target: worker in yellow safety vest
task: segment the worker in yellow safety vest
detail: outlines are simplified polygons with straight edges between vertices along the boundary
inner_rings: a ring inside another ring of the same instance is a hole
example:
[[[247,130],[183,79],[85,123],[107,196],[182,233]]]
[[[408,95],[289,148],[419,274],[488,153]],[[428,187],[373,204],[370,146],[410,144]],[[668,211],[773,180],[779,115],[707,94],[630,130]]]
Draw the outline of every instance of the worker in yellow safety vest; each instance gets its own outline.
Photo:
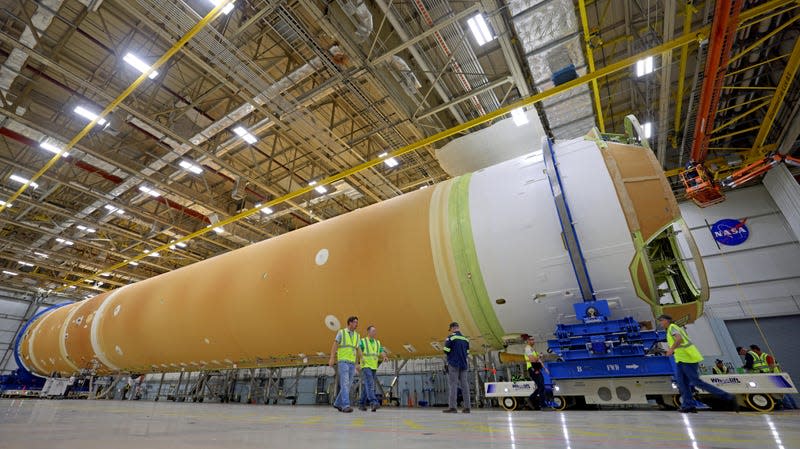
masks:
[[[716,375],[729,374],[730,370],[728,366],[724,365],[723,361],[720,359],[716,359],[715,364],[712,368],[712,373]]]
[[[767,353],[762,352],[758,345],[752,344],[754,345],[750,345],[750,352],[753,358],[752,372],[759,373],[765,373],[772,372],[774,368],[774,359],[772,359],[772,367],[770,364],[768,358],[771,359]]]
[[[668,347],[666,355],[673,356],[676,363],[675,379],[681,395],[681,406],[679,410],[683,413],[697,413],[697,405],[692,397],[693,389],[698,387],[708,393],[721,399],[728,401],[733,409],[738,412],[738,405],[734,396],[712,385],[701,380],[699,376],[699,364],[704,358],[698,349],[692,342],[684,329],[673,323],[672,317],[668,315],[662,315],[657,318],[660,325],[666,330]]]
[[[352,316],[347,319],[347,327],[339,330],[336,335],[331,352],[329,363],[329,367],[334,367],[335,357],[338,361],[339,391],[333,404],[336,409],[342,412],[349,413],[353,411],[350,405],[350,388],[355,374],[360,371],[359,363],[361,356],[361,351],[359,347],[360,341],[360,337],[356,330],[358,323],[358,317]]]
[[[535,385],[535,391],[529,397],[530,405],[533,410],[541,410],[545,403],[544,392],[544,378],[543,374],[544,366],[540,359],[539,355],[534,348],[535,340],[533,336],[523,334],[523,338],[526,342],[525,353],[526,369],[531,379]]]
[[[361,339],[360,344],[360,349],[362,353],[361,371],[362,387],[362,392],[359,406],[360,410],[367,411],[367,404],[371,405],[372,413],[377,410],[379,403],[376,397],[375,390],[377,382],[376,374],[379,363],[379,356],[385,363],[388,359],[386,352],[380,341],[376,338],[377,332],[375,326],[370,325],[367,329],[367,336]]]

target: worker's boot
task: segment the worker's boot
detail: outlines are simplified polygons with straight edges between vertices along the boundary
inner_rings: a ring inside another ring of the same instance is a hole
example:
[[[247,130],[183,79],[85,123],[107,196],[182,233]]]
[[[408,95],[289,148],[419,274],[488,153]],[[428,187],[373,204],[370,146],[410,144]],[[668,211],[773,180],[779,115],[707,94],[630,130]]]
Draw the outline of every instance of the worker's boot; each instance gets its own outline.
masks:
[[[453,408],[448,408],[444,410],[443,409],[443,413],[457,413],[457,409]]]
[[[364,405],[360,405],[359,408],[362,411],[366,411],[367,409],[368,408]]]
[[[469,408],[464,408],[463,410],[462,408],[462,413],[467,413],[467,414],[471,413],[471,412]]]

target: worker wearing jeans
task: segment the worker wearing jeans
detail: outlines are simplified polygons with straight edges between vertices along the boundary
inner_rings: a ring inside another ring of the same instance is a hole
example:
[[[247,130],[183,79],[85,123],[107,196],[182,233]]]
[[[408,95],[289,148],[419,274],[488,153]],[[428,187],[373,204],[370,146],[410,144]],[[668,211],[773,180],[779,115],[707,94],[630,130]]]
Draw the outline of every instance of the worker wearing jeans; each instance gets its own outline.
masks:
[[[379,404],[376,397],[375,388],[377,381],[376,373],[378,368],[378,359],[382,356],[384,362],[388,360],[386,353],[379,340],[375,338],[377,333],[375,326],[369,326],[367,329],[367,337],[361,339],[359,347],[362,353],[361,374],[363,384],[359,410],[366,411],[369,404],[374,413],[377,409]]]
[[[468,363],[469,345],[469,341],[467,337],[463,336],[460,332],[459,324],[454,322],[449,325],[450,334],[444,343],[444,351],[447,357],[448,389],[449,389],[448,408],[442,411],[445,413],[457,413],[457,396],[459,387],[461,388],[463,401],[463,406],[462,413],[470,413],[470,394],[468,374],[469,367]]]
[[[338,361],[339,391],[334,403],[334,407],[341,412],[349,413],[353,411],[350,405],[350,389],[355,373],[360,371],[358,364],[360,360],[361,354],[359,347],[360,337],[356,331],[358,323],[358,318],[354,316],[348,317],[347,327],[338,331],[334,341],[329,362],[330,367],[334,366],[335,356]]]
[[[689,338],[685,330],[673,323],[670,315],[662,315],[657,318],[660,325],[666,329],[668,346],[667,356],[674,356],[676,367],[675,379],[681,395],[681,407],[679,411],[683,413],[697,413],[696,403],[692,395],[693,388],[698,387],[714,396],[729,402],[734,410],[738,411],[738,405],[734,396],[712,385],[701,380],[699,376],[699,362],[703,361],[703,356]]]

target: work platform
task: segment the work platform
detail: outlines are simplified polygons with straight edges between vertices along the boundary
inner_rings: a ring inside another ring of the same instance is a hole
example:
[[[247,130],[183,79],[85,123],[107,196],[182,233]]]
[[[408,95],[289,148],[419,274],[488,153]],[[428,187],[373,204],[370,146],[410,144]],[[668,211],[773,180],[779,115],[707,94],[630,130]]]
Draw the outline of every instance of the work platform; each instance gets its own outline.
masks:
[[[61,449],[126,448],[189,448],[196,449],[226,447],[267,449],[272,448],[427,448],[569,448],[573,449],[634,448],[664,449],[687,448],[800,448],[800,412],[790,411],[769,414],[713,412],[685,415],[677,412],[633,410],[542,412],[523,411],[511,412],[475,409],[471,414],[444,415],[440,408],[382,409],[375,413],[356,411],[349,415],[324,406],[285,406],[202,404],[126,401],[70,401],[0,400],[0,449],[32,449],[56,447]]]

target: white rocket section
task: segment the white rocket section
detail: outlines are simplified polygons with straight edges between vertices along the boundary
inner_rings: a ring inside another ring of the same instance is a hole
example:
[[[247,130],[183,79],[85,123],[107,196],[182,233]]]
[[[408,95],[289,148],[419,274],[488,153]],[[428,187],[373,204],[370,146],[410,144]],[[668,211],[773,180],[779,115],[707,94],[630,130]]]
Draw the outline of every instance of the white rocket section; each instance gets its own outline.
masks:
[[[530,333],[541,339],[548,337],[555,323],[572,321],[574,314],[572,304],[582,300],[574,270],[562,239],[562,228],[558,217],[541,150],[473,173],[469,189],[470,217],[474,242],[482,274],[492,306],[506,334]],[[615,190],[600,152],[595,142],[579,139],[555,145],[556,160],[561,172],[562,185],[591,280],[598,299],[609,299],[618,313],[650,320],[652,312],[647,303],[637,298],[628,268],[634,254],[633,243]],[[497,299],[505,299],[505,304],[497,304]]]

